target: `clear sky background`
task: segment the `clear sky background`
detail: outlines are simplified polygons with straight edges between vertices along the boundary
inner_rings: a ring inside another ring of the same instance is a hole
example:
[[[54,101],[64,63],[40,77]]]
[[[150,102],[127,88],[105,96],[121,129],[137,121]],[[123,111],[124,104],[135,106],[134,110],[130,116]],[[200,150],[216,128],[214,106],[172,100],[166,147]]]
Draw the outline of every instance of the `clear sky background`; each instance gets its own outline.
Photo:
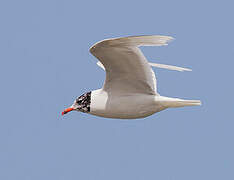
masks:
[[[233,35],[234,29],[233,20],[234,14],[232,1],[223,0],[217,1],[205,0],[187,1],[189,0],[135,1],[123,0],[113,1],[37,0],[0,0],[0,80],[1,84],[0,103],[1,114],[0,127],[0,179],[7,180],[140,180],[234,180],[234,130],[234,97],[233,73],[234,59]],[[201,99],[204,105],[198,107],[192,107],[169,109],[140,120],[127,120],[107,119],[73,111],[62,118],[60,114],[63,109],[71,105],[75,98],[85,92],[96,89],[101,88],[105,77],[104,71],[96,65],[96,60],[88,51],[89,47],[97,41],[107,38],[134,35],[153,35],[171,35],[176,39],[167,46],[161,47],[147,47],[141,48],[149,61],[193,68],[193,72],[180,72],[158,69],[154,69],[158,80],[158,90],[161,95],[191,99]]]

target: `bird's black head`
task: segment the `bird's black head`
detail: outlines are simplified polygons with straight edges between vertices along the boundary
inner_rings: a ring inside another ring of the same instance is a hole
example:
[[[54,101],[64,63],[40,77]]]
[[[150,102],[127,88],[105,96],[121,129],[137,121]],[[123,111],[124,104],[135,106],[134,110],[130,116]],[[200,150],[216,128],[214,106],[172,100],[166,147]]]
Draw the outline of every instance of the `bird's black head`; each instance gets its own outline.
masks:
[[[80,111],[86,113],[90,112],[91,96],[91,92],[88,92],[84,94],[77,98],[74,102],[72,106],[66,109],[62,112],[62,116],[63,115],[73,110]]]
[[[75,109],[76,110],[83,112],[90,112],[91,96],[91,92],[88,92],[84,94],[77,98],[74,103],[73,106]]]

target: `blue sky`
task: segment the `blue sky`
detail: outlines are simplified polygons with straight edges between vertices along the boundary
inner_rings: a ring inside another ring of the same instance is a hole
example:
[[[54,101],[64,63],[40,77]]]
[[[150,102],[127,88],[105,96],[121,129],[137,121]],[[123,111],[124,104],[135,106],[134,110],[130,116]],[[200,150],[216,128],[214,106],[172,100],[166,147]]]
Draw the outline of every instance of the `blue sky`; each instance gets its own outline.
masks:
[[[0,4],[0,78],[1,82],[0,169],[0,179],[9,180],[54,180],[131,180],[194,180],[221,179],[230,180],[234,179],[234,150],[233,85],[234,48],[233,1],[213,1],[209,0],[185,1],[180,0],[176,1],[106,1],[42,0],[38,1],[30,0],[2,0]],[[140,120],[125,120],[107,119],[77,112],[73,112],[61,118],[60,114],[63,109],[71,104],[75,98],[85,92],[96,89],[101,88],[105,75],[104,71],[96,65],[96,60],[88,51],[89,47],[97,41],[107,38],[134,35],[147,35],[149,34],[170,35],[176,39],[165,47],[147,47],[141,48],[149,61],[193,68],[192,72],[177,72],[159,69],[154,69],[158,80],[158,90],[161,95],[191,99],[200,99],[204,104],[200,107],[190,107],[174,109],[169,109]]]

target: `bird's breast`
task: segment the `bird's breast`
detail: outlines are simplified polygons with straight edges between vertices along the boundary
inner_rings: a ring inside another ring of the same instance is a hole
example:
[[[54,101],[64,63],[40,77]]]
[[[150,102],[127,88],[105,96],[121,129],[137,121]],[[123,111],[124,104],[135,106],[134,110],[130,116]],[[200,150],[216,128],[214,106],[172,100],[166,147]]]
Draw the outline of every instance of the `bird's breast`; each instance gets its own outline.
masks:
[[[107,92],[100,89],[98,90],[92,91],[91,95],[91,99],[90,114],[103,117],[112,118],[129,119],[140,118],[148,116],[156,112],[154,97],[154,95],[136,94],[120,94],[122,95],[112,94]]]

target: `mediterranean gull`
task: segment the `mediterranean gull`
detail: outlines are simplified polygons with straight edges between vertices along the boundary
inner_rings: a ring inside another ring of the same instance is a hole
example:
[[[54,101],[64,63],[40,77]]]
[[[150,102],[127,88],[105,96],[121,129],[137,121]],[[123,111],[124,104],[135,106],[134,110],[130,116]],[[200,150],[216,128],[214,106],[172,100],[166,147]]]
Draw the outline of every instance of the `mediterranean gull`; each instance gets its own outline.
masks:
[[[94,115],[108,118],[129,119],[143,118],[165,109],[170,108],[201,105],[201,101],[197,100],[187,100],[162,96],[157,92],[156,79],[154,72],[150,66],[161,68],[180,71],[191,71],[191,69],[161,64],[149,63],[139,48],[141,46],[161,46],[165,45],[174,38],[167,36],[153,35],[151,36],[135,36],[109,39],[103,40],[95,44],[90,48],[90,52],[98,59],[97,65],[106,71],[106,78],[103,87],[100,89],[88,92],[77,98],[71,106],[63,111],[62,115],[74,110]]]

